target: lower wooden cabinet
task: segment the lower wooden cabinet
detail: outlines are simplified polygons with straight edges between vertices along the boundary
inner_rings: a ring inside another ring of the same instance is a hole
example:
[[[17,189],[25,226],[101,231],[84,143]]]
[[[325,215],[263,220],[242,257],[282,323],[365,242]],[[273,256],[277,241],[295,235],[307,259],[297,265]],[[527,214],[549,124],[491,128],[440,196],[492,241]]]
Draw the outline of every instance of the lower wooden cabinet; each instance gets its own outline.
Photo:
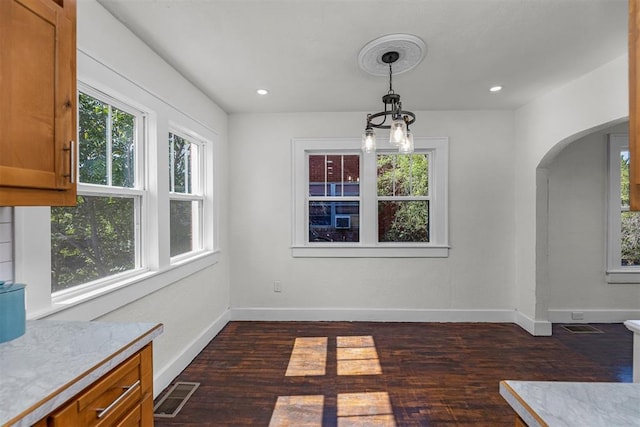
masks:
[[[72,399],[60,408],[35,425],[38,427],[74,427],[97,427],[116,426],[120,427],[139,426],[153,426],[153,389],[152,358],[152,344],[150,343]]]

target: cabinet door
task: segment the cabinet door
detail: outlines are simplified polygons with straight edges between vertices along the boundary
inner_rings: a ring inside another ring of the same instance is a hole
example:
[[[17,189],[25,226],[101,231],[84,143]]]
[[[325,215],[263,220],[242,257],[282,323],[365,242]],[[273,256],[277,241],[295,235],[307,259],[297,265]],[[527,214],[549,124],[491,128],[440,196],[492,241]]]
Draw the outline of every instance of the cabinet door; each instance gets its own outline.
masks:
[[[49,204],[42,203],[45,192],[53,192],[55,200],[68,199],[75,202],[75,131],[76,127],[75,42],[75,3],[71,0],[1,0],[0,6],[0,110],[0,205],[33,204]]]

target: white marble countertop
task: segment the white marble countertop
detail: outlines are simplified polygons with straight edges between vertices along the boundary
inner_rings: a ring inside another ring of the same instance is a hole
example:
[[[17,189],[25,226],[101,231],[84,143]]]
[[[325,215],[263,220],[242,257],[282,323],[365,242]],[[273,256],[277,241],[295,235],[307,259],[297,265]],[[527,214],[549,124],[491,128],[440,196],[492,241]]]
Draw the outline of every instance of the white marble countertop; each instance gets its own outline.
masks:
[[[551,427],[586,426],[593,427],[640,426],[640,384],[634,383],[561,382],[545,381],[508,381],[500,381],[500,393],[528,426],[547,426]]]
[[[41,419],[150,342],[162,332],[162,323],[115,323],[36,320],[27,322],[26,332],[23,336],[8,342],[0,343],[0,426],[26,426],[33,424]]]

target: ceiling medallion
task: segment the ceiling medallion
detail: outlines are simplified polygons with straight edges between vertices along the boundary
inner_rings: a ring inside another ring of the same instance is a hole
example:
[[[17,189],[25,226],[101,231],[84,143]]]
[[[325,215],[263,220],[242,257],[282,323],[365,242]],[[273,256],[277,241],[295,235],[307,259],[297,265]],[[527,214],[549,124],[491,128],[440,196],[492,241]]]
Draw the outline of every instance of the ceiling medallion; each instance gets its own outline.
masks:
[[[375,39],[365,45],[360,51],[358,55],[358,62],[360,67],[365,71],[370,74],[378,76],[386,76],[388,73],[388,65],[382,60],[382,56],[387,52],[394,51],[398,53],[398,58],[394,64],[394,70],[395,74],[400,74],[410,70],[419,64],[425,58],[427,51],[426,44],[419,38],[413,35],[407,34],[390,34]]]

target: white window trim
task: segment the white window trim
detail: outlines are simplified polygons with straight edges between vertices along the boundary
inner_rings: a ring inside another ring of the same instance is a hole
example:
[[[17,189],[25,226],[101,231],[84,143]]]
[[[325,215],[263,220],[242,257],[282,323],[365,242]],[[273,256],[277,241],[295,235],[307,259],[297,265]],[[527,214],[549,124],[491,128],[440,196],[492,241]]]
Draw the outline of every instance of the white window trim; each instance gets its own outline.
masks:
[[[50,208],[14,208],[15,260],[15,281],[27,284],[27,318],[32,319],[47,317],[74,320],[93,320],[218,263],[221,257],[218,234],[219,224],[219,205],[216,198],[218,187],[216,177],[219,134],[212,129],[180,111],[152,93],[148,92],[134,82],[114,74],[111,70],[95,68],[93,76],[82,75],[79,69],[79,79],[97,91],[146,113],[146,135],[148,142],[143,161],[149,192],[147,221],[142,231],[145,235],[144,256],[148,259],[145,267],[107,278],[100,286],[75,294],[69,293],[63,298],[53,298],[50,285],[51,269]],[[204,200],[203,249],[170,260],[168,246],[161,244],[165,238],[160,235],[168,224],[168,211],[169,195],[167,183],[168,176],[167,133],[168,128],[181,129],[194,129],[193,133],[208,143],[203,165],[206,175],[203,187]],[[82,184],[85,191],[102,192],[87,184]],[[136,194],[136,189],[123,189],[126,193]],[[161,116],[155,111],[162,111]]]
[[[629,149],[628,134],[610,134],[608,145],[608,175],[607,230],[607,262],[606,279],[608,283],[617,284],[640,283],[640,266],[621,266],[621,206],[620,202],[621,198],[620,191],[620,155],[621,151]]]
[[[360,154],[360,139],[352,138],[328,138],[292,139],[292,244],[292,257],[373,257],[405,258],[424,257],[448,257],[449,252],[448,237],[448,171],[448,137],[414,137],[415,151],[425,150],[430,152],[430,187],[432,191],[430,198],[430,243],[377,243],[377,197],[375,185],[361,186],[360,194],[361,211],[360,215],[361,227],[361,241],[352,243],[337,243],[307,242],[308,231],[306,198],[308,175],[307,153]],[[375,154],[361,154],[361,184],[367,176],[369,181],[376,178]],[[377,153],[394,153],[380,149]]]

